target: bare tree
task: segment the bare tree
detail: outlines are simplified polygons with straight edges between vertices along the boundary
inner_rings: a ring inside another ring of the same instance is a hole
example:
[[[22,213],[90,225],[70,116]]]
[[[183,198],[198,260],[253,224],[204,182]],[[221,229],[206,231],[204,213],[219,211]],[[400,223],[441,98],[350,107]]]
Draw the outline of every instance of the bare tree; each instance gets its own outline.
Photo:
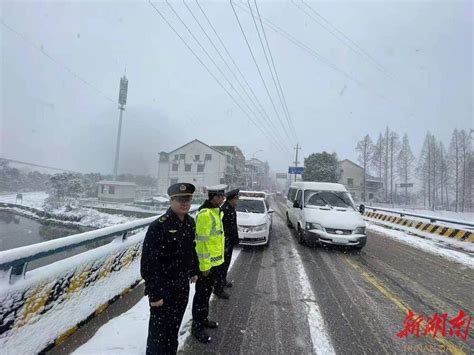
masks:
[[[364,177],[363,178],[363,193],[362,200],[365,202],[367,194],[366,193],[366,181],[369,168],[371,162],[373,158],[373,144],[372,140],[369,135],[367,135],[360,141],[359,141],[356,147],[356,150],[359,154],[358,161],[362,164]]]
[[[469,156],[470,148],[470,136],[465,130],[461,130],[458,134],[460,135],[458,140],[460,148],[461,165],[462,173],[461,178],[462,176],[461,205],[461,211],[463,212],[465,211],[466,203],[467,189],[468,181],[467,183],[468,173]]]
[[[455,201],[454,200],[455,206],[455,211],[458,212],[459,202],[459,188],[460,166],[460,150],[461,152],[459,141],[459,133],[456,128],[453,132],[450,145],[449,152],[449,158],[448,163],[454,179]]]
[[[408,203],[408,182],[412,176],[412,172],[415,159],[410,146],[408,136],[405,132],[403,138],[401,148],[398,155],[398,167],[399,177],[401,181],[405,184],[404,191],[405,189],[405,205],[409,204]]]
[[[385,198],[385,202],[388,202],[388,179],[389,173],[388,175],[389,167],[389,157],[390,137],[390,131],[388,127],[387,126],[384,137],[385,142],[384,155],[385,160],[384,165],[384,174]]]
[[[384,155],[385,149],[384,138],[382,133],[380,133],[377,142],[373,147],[373,158],[371,162],[371,166],[377,173],[377,175],[381,183],[383,181],[384,163]],[[382,189],[386,189],[386,187],[385,184]]]
[[[390,202],[393,206],[394,199],[393,198],[393,191],[394,183],[396,183],[395,178],[396,178],[395,173],[396,173],[395,168],[395,163],[396,155],[400,148],[400,143],[398,134],[395,132],[391,131],[389,134],[390,139],[389,140],[389,151],[390,167],[389,165],[390,171]]]
[[[423,193],[424,205],[426,208],[426,199],[428,199],[428,205],[431,209],[432,205],[432,175],[433,155],[432,142],[434,139],[429,131],[428,131],[425,138],[418,163],[418,174],[419,178],[423,180]]]
[[[440,176],[440,184],[439,182],[440,187],[441,205],[445,208],[449,209],[448,183],[448,175],[447,170],[448,172],[447,156],[445,148],[443,143],[439,142],[438,152],[439,154],[439,164],[438,164]]]

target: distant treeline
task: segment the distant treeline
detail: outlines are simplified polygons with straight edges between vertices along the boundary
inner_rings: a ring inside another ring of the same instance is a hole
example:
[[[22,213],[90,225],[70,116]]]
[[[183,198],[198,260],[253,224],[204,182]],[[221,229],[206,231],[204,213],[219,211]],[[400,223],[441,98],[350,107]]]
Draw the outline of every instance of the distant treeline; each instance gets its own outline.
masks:
[[[383,188],[378,199],[387,203],[422,203],[425,207],[433,209],[443,208],[458,211],[472,210],[474,205],[474,153],[472,147],[474,129],[469,131],[454,129],[448,148],[442,141],[429,132],[426,135],[422,149],[416,157],[412,152],[407,133],[400,140],[400,135],[387,127],[385,132],[379,134],[376,142],[368,135],[358,142],[356,149],[359,155],[359,162],[368,174],[375,176],[383,182]],[[417,187],[416,191],[409,187],[412,182]]]

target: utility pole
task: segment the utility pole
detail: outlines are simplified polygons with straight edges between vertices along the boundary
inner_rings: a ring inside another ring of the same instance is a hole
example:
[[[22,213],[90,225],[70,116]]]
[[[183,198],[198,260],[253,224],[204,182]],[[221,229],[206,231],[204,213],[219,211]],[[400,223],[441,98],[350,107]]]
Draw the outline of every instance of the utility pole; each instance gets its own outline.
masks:
[[[121,78],[120,82],[119,101],[118,99],[119,105],[119,123],[117,137],[115,157],[114,168],[114,180],[117,180],[118,166],[119,158],[120,144],[121,136],[122,122],[123,112],[125,109],[127,99],[128,85],[128,80],[125,75]]]
[[[296,152],[294,164],[296,164],[293,166],[298,167],[298,152],[301,148],[297,142],[297,146],[295,147],[294,148]],[[297,175],[295,172],[294,176],[294,180],[296,183],[296,175]]]

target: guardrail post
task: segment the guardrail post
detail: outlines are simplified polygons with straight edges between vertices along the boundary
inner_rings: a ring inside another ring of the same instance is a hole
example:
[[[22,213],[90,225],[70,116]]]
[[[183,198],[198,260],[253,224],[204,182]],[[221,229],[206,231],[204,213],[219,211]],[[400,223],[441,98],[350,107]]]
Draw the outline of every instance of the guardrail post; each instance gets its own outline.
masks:
[[[15,265],[11,267],[10,272],[9,283],[12,284],[18,280],[18,279],[23,278],[25,277],[26,269],[28,264],[27,262],[23,262],[25,263]]]

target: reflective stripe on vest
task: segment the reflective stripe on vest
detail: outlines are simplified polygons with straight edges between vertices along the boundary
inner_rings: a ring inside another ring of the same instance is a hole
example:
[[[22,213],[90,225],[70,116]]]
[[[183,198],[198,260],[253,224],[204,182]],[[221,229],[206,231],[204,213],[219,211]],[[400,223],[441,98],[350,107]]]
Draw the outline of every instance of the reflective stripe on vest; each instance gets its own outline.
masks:
[[[207,236],[202,236],[196,235],[196,240],[201,241],[205,241],[203,242],[209,241],[209,237]]]
[[[222,255],[221,255],[214,257],[210,258],[211,262],[216,262],[222,259]]]
[[[216,226],[217,225],[216,220],[211,211],[210,214],[209,212],[212,222],[212,228],[210,234],[212,236],[216,235],[220,235],[222,234],[222,230],[217,231]]]
[[[210,255],[209,253],[197,253],[198,259],[207,259],[211,256]]]

